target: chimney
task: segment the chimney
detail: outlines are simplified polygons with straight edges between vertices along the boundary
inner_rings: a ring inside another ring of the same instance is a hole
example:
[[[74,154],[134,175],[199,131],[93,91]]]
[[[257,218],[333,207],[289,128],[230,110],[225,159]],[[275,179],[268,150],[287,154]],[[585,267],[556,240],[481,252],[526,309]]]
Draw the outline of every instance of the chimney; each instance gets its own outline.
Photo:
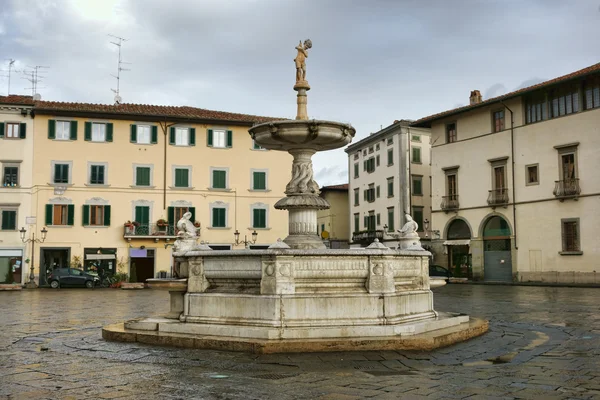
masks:
[[[470,94],[470,105],[473,105],[478,104],[482,102],[482,98],[481,94],[479,90],[472,90]]]

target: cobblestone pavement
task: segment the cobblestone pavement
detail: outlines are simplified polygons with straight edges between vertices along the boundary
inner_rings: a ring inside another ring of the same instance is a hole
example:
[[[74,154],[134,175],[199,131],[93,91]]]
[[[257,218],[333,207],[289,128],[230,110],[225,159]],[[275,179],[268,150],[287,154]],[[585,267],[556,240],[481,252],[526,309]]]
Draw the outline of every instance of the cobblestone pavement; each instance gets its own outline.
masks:
[[[157,315],[168,310],[168,293],[160,291],[86,290],[73,289],[0,292],[0,399],[276,399],[320,399],[324,400],[379,399],[439,399],[446,398],[491,399],[500,398],[581,399],[600,398],[600,289],[506,286],[448,285],[434,291],[436,310],[461,312],[490,319],[490,331],[480,338],[429,353],[400,351],[289,354],[261,356],[241,353],[152,347],[138,344],[106,342],[101,337],[101,326],[141,316]]]

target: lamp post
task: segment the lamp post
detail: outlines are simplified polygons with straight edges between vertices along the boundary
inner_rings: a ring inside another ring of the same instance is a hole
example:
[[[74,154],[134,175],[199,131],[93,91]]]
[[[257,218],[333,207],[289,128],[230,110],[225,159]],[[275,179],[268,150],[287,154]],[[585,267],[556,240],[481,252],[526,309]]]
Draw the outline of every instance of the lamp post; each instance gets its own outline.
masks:
[[[48,232],[45,226],[41,231],[41,240],[35,238],[35,232],[32,232],[32,237],[25,240],[26,230],[23,226],[19,231],[21,239],[23,243],[27,243],[32,242],[31,256],[31,260],[29,280],[25,285],[26,288],[32,289],[37,287],[34,277],[34,270],[35,248],[35,243],[43,243],[45,240]]]
[[[427,239],[428,235],[429,221],[428,218],[427,220],[426,218],[423,222],[425,232],[425,236]]]
[[[248,248],[250,243],[251,244],[257,243],[256,242],[258,234],[255,229],[251,235],[252,240],[250,241],[247,240],[247,236],[245,234],[244,239],[245,240],[241,241],[239,240],[240,236],[240,232],[236,229],[235,233],[234,231],[235,243],[237,245],[244,244],[246,248]]]

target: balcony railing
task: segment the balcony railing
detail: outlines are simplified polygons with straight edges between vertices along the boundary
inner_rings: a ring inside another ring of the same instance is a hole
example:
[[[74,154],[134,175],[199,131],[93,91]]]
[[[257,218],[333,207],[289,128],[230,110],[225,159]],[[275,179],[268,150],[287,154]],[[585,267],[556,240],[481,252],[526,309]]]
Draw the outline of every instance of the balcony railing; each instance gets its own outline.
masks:
[[[459,208],[459,206],[458,195],[451,195],[447,196],[443,196],[442,198],[442,202],[440,206],[441,210],[454,210]]]
[[[354,243],[358,242],[362,244],[369,244],[373,242],[376,238],[381,241],[383,238],[384,230],[374,230],[372,231],[364,231],[353,233],[352,240]]]
[[[503,205],[509,204],[508,203],[509,199],[508,194],[508,189],[506,188],[500,188],[498,189],[490,190],[489,193],[487,203],[492,206]]]
[[[576,197],[580,194],[581,190],[579,184],[579,178],[571,178],[555,181],[555,187],[553,193],[558,198],[563,198]]]
[[[176,227],[172,225],[158,225],[154,223],[150,224],[141,224],[137,226],[124,226],[124,237],[157,237],[155,238],[164,237],[176,237]]]

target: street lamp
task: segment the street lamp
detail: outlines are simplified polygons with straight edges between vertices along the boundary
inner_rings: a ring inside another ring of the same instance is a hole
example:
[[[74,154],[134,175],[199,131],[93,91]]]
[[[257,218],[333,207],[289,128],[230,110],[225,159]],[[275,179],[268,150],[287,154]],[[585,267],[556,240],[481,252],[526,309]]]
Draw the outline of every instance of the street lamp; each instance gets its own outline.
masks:
[[[426,218],[423,222],[425,232],[425,236],[427,239],[428,235],[429,221],[428,218],[427,220]]]
[[[37,286],[34,279],[34,270],[35,248],[35,243],[43,243],[45,240],[48,232],[45,226],[41,231],[41,240],[35,238],[35,232],[32,232],[32,238],[26,239],[25,238],[27,230],[23,227],[19,230],[20,234],[20,237],[23,243],[27,243],[32,242],[30,272],[29,281],[25,285],[26,288],[36,288]]]
[[[240,232],[236,229],[235,233],[234,231],[235,243],[237,245],[244,244],[247,249],[250,243],[251,244],[257,243],[256,242],[258,234],[255,229],[251,234],[252,240],[248,242],[246,234],[244,237],[244,240],[242,241],[239,240],[240,236]]]

